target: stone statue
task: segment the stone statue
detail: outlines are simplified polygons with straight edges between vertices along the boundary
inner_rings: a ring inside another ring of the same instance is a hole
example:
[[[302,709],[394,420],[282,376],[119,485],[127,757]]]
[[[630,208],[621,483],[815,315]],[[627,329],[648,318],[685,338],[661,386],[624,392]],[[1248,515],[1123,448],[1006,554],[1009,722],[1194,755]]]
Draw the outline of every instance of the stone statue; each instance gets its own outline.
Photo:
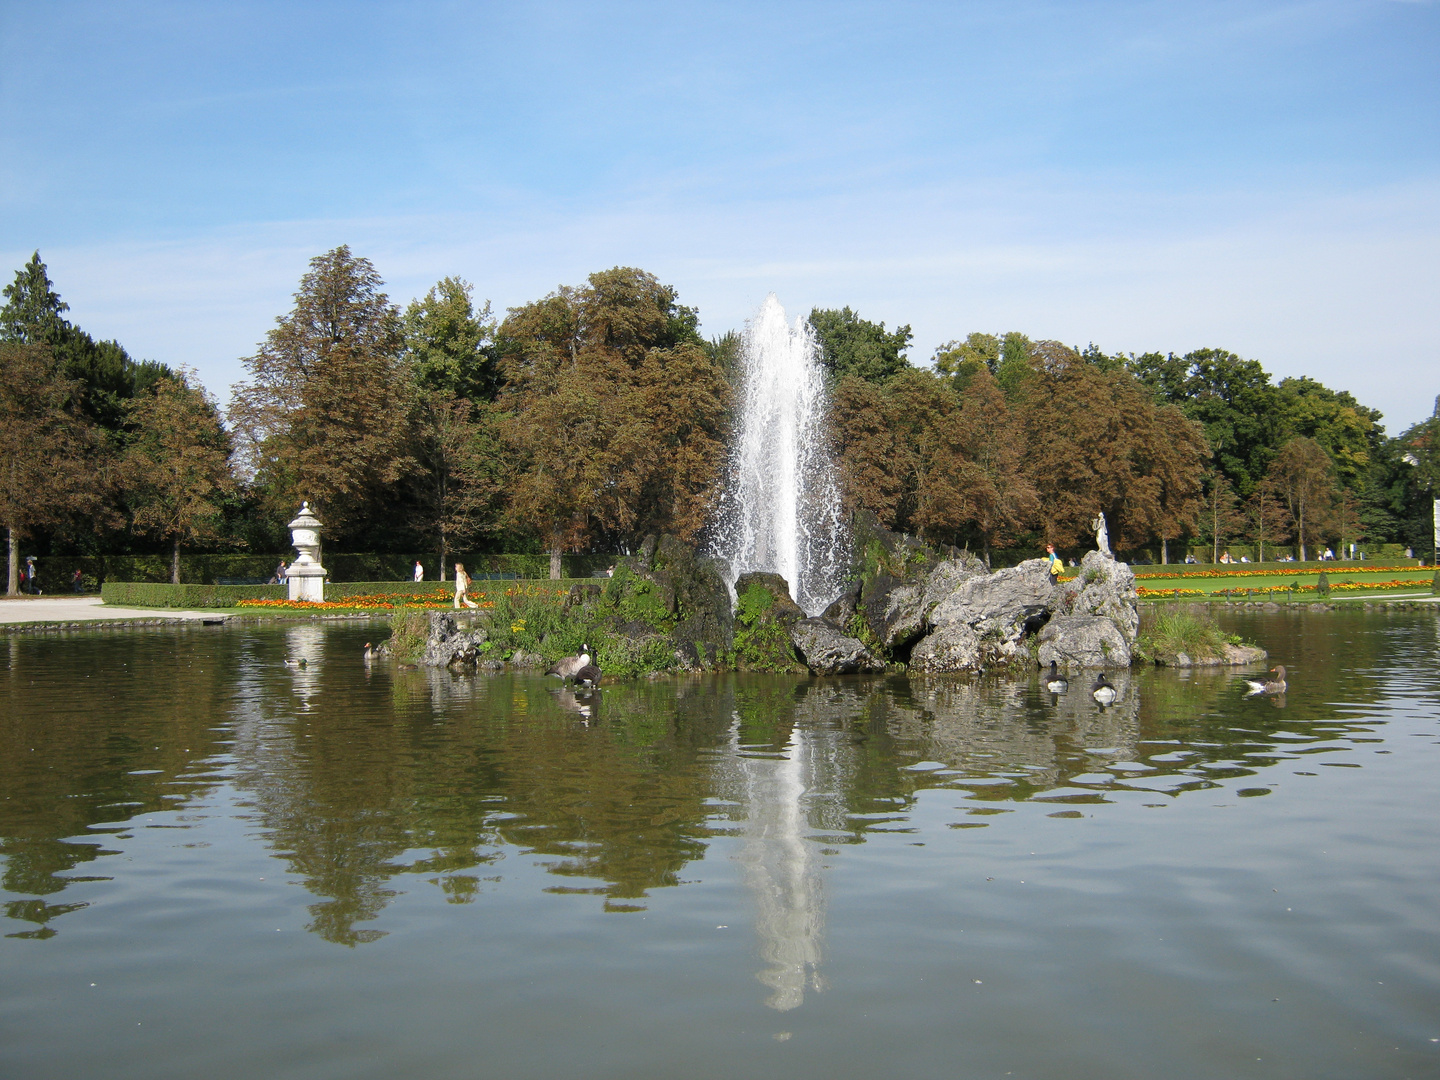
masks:
[[[1091,523],[1096,532],[1097,548],[1106,557],[1114,558],[1108,543],[1108,535],[1106,521],[1103,511],[1099,511],[1097,518]]]

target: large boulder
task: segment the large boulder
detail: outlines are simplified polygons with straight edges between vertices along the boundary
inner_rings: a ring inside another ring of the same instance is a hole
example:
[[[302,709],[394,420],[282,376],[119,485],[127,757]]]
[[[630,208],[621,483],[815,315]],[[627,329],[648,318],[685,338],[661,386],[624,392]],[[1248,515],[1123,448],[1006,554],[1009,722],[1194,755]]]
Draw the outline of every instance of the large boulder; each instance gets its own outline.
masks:
[[[965,623],[955,622],[938,628],[916,645],[911,654],[910,669],[917,672],[932,673],[974,671],[981,667],[981,637],[975,629]]]
[[[1056,615],[1049,620],[1039,633],[1038,663],[1043,667],[1054,661],[1061,667],[1072,670],[1123,667],[1129,667],[1132,659],[1130,644],[1112,620],[1098,615]]]
[[[790,595],[788,583],[778,574],[763,572],[748,572],[739,576],[735,583],[736,598],[734,648],[736,663],[741,669],[777,672],[802,672],[807,667],[796,653],[790,630],[805,619],[805,614]]]
[[[1017,639],[1048,617],[1054,598],[1054,589],[1046,572],[1046,560],[1034,559],[987,575],[969,575],[962,578],[957,588],[938,602],[930,612],[929,621],[934,629],[956,624],[969,625],[983,635],[989,634],[1010,642]]]
[[[893,650],[910,645],[926,631],[923,581],[899,579],[883,572],[864,583],[858,605],[874,638],[887,650]]]
[[[1126,563],[1120,562],[1097,551],[1090,551],[1084,556],[1074,578],[1060,586],[1056,609],[1059,614],[1101,616],[1111,621],[1129,645],[1133,646],[1138,632],[1139,618],[1134,574]]]
[[[625,639],[622,651],[654,652],[656,635],[667,635],[676,664],[686,670],[714,670],[733,645],[733,617],[729,590],[717,565],[674,536],[647,537],[635,555],[618,560],[615,575],[604,589],[598,590],[589,582],[574,586],[566,607],[606,608],[619,636]]]
[[[886,667],[862,642],[843,633],[840,627],[830,620],[822,617],[801,619],[790,627],[791,642],[812,674],[821,675],[880,672]]]

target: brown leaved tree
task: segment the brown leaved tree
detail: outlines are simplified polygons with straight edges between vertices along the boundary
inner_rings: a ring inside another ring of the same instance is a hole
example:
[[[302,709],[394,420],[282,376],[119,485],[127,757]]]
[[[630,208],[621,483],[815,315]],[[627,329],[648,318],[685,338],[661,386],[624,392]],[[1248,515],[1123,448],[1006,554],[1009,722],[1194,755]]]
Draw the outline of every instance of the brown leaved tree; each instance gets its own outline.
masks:
[[[180,584],[181,545],[222,539],[223,519],[220,499],[237,489],[231,465],[232,444],[221,423],[217,406],[203,390],[189,384],[194,374],[182,371],[178,379],[165,378],[126,406],[134,430],[122,459],[120,473],[136,530],[170,541],[172,550],[172,583]]]
[[[415,467],[409,448],[409,383],[401,362],[402,340],[400,313],[380,289],[383,282],[370,263],[344,245],[311,260],[290,313],[281,317],[253,355],[244,361],[251,378],[237,386],[230,414],[245,466],[265,493],[271,514],[290,514],[302,499],[311,500],[329,529],[342,534],[347,525],[381,516],[394,497],[394,485]]]

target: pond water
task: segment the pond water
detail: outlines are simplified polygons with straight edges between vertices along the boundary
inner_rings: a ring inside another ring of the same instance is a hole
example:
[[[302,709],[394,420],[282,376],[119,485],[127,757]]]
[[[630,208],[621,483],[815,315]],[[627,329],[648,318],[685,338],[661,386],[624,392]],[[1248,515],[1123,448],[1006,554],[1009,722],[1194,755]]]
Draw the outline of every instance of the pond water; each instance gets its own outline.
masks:
[[[17,635],[0,641],[0,1076],[30,1078],[611,1077],[1437,1077],[1440,1069],[1440,642],[1435,614],[1287,613],[1230,619],[1290,670],[1285,700],[1248,698],[1236,672],[1134,671],[1114,708],[1097,708],[1084,681],[1056,697],[1035,680],[719,677],[614,684],[586,701],[536,676],[465,677],[362,663],[361,645],[377,628],[339,625]]]

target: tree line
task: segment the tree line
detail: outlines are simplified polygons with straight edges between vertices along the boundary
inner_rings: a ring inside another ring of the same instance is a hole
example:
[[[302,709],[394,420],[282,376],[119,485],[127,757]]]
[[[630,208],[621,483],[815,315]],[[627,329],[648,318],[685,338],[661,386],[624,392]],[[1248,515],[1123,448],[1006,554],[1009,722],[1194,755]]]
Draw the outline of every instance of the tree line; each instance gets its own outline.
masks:
[[[312,259],[288,310],[256,347],[225,411],[190,370],[134,360],[117,341],[97,341],[71,322],[38,251],[5,289],[0,322],[0,512],[7,530],[9,586],[15,592],[22,545],[45,554],[169,553],[177,581],[182,550],[279,552],[288,546],[285,524],[303,498],[319,510],[332,549],[433,552],[444,566],[457,552],[548,552],[557,577],[562,551],[632,551],[646,534],[665,532],[702,542],[724,473],[740,373],[740,335],[701,336],[698,313],[649,272],[617,266],[496,316],[464,280],[448,276],[403,308],[389,299],[373,264],[342,246]],[[1307,554],[1319,544],[1396,541],[1428,549],[1436,417],[1388,439],[1377,412],[1308,378],[1272,382],[1259,363],[1220,350],[1116,356],[1011,334],[974,333],[939,347],[928,366],[911,363],[909,326],[888,330],[847,308],[810,313],[831,387],[830,435],[848,510],[873,512],[886,527],[989,554],[992,548],[1080,544],[1101,510],[1120,550],[1156,549],[1165,562],[1174,543],[1297,545]]]

